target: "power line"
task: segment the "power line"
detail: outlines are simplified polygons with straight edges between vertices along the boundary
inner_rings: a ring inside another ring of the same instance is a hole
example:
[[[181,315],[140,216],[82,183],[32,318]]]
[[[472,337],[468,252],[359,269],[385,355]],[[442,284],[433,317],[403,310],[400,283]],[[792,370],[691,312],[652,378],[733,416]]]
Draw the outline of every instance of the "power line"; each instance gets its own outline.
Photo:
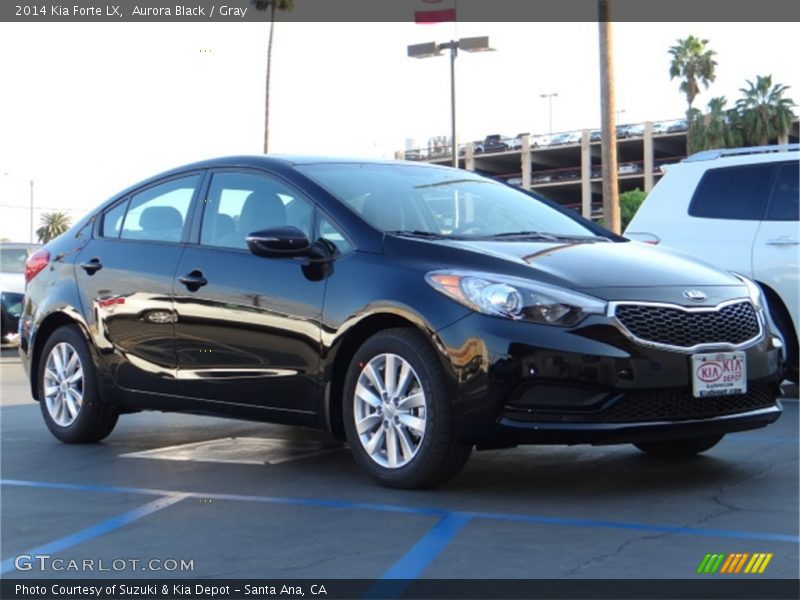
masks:
[[[62,207],[51,206],[33,206],[34,210],[51,210],[72,211],[76,211],[89,212],[91,208]],[[5,208],[12,208],[31,209],[30,205],[22,205],[0,204],[0,207]]]

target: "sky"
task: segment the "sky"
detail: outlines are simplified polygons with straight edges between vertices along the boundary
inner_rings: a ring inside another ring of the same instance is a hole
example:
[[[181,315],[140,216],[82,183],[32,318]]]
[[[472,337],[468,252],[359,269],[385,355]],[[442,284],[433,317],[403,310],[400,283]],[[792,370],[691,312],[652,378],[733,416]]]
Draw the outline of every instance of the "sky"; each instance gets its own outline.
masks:
[[[196,160],[233,154],[259,154],[262,150],[264,90],[268,23],[0,23],[0,238],[29,241],[30,184],[33,180],[34,230],[43,211],[63,210],[75,219],[125,187],[158,172]],[[275,32],[271,93],[270,152],[391,158],[410,143],[424,147],[433,136],[450,135],[450,86],[448,58],[411,59],[405,55],[408,44],[488,34],[494,52],[458,55],[456,70],[458,133],[460,142],[481,139],[488,134],[548,133],[549,105],[539,94],[557,92],[552,104],[553,132],[600,127],[598,28],[597,23],[468,23],[428,25],[405,23],[278,23]],[[701,107],[713,96],[726,96],[732,105],[747,80],[771,73],[775,81],[791,86],[788,95],[800,104],[800,71],[796,64],[800,43],[796,23],[615,23],[614,30],[617,107],[621,124],[681,118],[687,107],[676,80],[670,81],[668,47],[690,34],[708,39],[718,61],[716,81],[697,98]]]

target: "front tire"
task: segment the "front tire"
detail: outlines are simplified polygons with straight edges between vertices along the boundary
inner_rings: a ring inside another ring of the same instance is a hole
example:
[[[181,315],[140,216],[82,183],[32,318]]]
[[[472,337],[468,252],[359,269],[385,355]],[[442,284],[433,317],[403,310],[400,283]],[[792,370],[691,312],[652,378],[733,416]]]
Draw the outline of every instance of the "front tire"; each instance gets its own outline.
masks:
[[[634,446],[646,453],[659,458],[686,458],[709,450],[721,441],[724,435],[712,436],[653,442],[643,442],[635,443]]]
[[[357,464],[379,482],[386,487],[416,489],[438,485],[455,476],[468,460],[473,446],[459,442],[456,436],[453,411],[445,373],[439,358],[424,335],[413,329],[396,328],[377,333],[366,341],[355,354],[348,369],[344,387],[343,411],[346,434]]]
[[[86,341],[76,326],[65,326],[56,330],[47,341],[43,349],[38,371],[39,404],[47,427],[56,438],[67,443],[84,443],[97,442],[108,436],[116,425],[118,413],[114,408],[101,404],[98,395],[94,368]]]

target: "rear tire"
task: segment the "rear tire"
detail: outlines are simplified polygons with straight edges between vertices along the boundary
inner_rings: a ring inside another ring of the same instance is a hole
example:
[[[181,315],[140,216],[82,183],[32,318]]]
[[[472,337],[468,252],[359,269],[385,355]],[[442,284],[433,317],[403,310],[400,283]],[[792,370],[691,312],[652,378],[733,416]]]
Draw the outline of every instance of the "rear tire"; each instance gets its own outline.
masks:
[[[644,452],[653,456],[661,458],[686,458],[709,450],[722,440],[724,435],[712,436],[653,442],[644,442],[634,443],[635,447]]]
[[[86,341],[78,328],[70,325],[57,329],[46,342],[41,355],[38,372],[39,403],[47,427],[56,438],[66,443],[85,443],[98,442],[109,435],[117,423],[118,413],[116,409],[100,403],[93,364]]]
[[[443,483],[457,474],[468,460],[473,446],[459,442],[456,436],[453,409],[445,373],[439,358],[424,335],[413,329],[396,328],[379,332],[368,339],[355,354],[349,366],[344,386],[343,409],[345,431],[354,456],[359,466],[386,487],[415,489],[430,487]]]

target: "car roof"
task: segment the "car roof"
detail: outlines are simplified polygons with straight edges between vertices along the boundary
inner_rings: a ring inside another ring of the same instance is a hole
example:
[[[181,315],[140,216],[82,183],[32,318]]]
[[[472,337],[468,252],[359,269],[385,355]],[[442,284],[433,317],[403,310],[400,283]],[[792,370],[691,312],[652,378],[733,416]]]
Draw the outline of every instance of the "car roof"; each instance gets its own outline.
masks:
[[[344,163],[357,164],[409,164],[409,161],[371,158],[310,155],[276,154],[268,155],[242,155],[221,157],[197,162],[179,167],[173,170],[181,171],[193,168],[207,168],[225,166],[267,166],[282,165],[289,166],[313,164],[340,164]],[[420,164],[415,162],[412,164]]]
[[[268,155],[239,155],[214,158],[187,164],[165,171],[137,183],[116,196],[124,195],[136,187],[167,177],[180,174],[187,171],[211,168],[236,167],[273,167],[277,168],[316,164],[359,164],[412,165],[422,168],[449,169],[450,167],[412,161],[353,157],[337,157],[314,155],[272,154]]]
[[[800,158],[800,144],[787,144],[785,145],[760,146],[726,149],[715,149],[698,152],[684,159],[682,163],[701,163],[706,162],[712,165],[717,161],[721,164],[739,164],[753,162],[767,162]]]
[[[451,167],[413,161],[366,158],[321,156],[316,155],[269,154],[271,155],[238,155],[213,158],[183,165],[170,169],[134,183],[123,189],[101,204],[87,216],[104,209],[109,205],[138,190],[164,179],[182,175],[188,172],[203,169],[240,167],[285,169],[302,165],[323,164],[362,164],[414,166],[418,168],[439,169],[449,170]]]

